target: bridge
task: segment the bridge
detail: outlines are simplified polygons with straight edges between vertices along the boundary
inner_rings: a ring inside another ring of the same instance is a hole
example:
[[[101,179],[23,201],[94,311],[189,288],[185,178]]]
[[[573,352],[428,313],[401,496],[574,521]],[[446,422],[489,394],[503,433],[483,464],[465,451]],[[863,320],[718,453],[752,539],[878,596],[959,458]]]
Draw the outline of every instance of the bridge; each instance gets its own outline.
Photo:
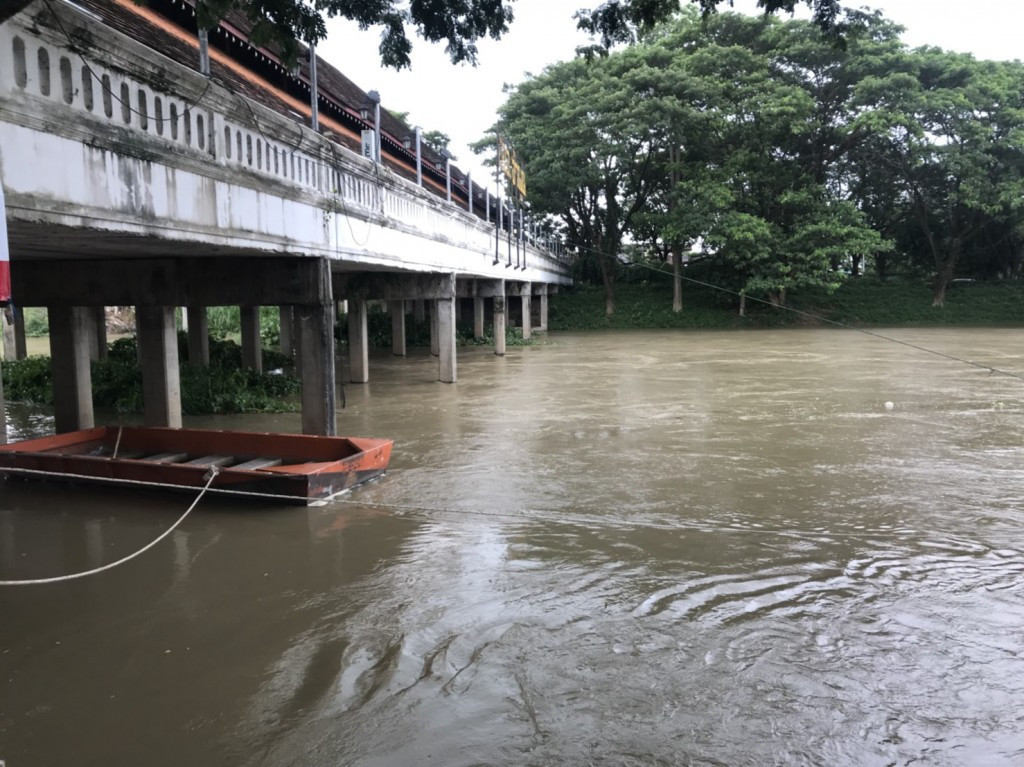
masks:
[[[366,107],[340,74],[316,58],[291,71],[269,51],[249,45],[241,31],[227,22],[211,32],[208,50],[186,26],[192,6],[179,0],[136,6],[128,0],[34,0],[0,24],[0,181],[6,206],[13,302],[20,307],[41,305],[49,309],[56,429],[66,431],[93,426],[89,361],[104,306],[136,306],[146,424],[181,426],[175,309],[187,307],[190,361],[208,362],[206,306],[242,306],[243,356],[252,367],[260,365],[258,306],[280,306],[283,347],[293,349],[302,384],[302,428],[305,433],[335,434],[335,322],[337,301],[347,301],[351,381],[368,382],[367,303],[384,300],[391,317],[394,354],[405,354],[405,310],[429,311],[439,382],[456,381],[455,314],[472,307],[475,332],[482,336],[485,316],[492,320],[496,353],[504,354],[506,316],[515,311],[527,336],[533,322],[546,326],[547,295],[571,281],[556,242],[506,209],[487,188],[474,183],[442,157],[392,130]],[[380,161],[359,151],[365,129],[377,129]],[[313,62],[335,87],[321,91]],[[304,86],[308,101],[295,98]]]

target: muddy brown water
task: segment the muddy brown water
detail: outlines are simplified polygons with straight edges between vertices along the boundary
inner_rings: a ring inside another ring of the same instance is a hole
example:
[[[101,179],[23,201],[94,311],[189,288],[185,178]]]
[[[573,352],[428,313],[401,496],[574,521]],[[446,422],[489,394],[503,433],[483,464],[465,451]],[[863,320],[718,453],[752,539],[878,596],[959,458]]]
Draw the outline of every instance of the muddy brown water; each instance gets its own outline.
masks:
[[[328,507],[300,509],[205,500],[177,533],[139,560],[87,580],[52,586],[0,589],[0,758],[10,767],[59,764],[106,765],[1021,765],[1024,753],[1024,383],[847,331],[800,330],[750,332],[553,334],[550,344],[495,357],[486,349],[459,349],[459,384],[437,384],[435,363],[425,355],[373,358],[370,385],[348,387],[340,432],[396,439],[389,475]],[[38,577],[97,566],[152,540],[190,504],[191,496],[13,482],[0,485],[0,578]],[[1024,373],[1024,329],[915,330],[888,331],[903,340]],[[192,425],[295,432],[298,416],[192,419]],[[13,424],[23,435],[48,429],[45,413],[16,409]]]

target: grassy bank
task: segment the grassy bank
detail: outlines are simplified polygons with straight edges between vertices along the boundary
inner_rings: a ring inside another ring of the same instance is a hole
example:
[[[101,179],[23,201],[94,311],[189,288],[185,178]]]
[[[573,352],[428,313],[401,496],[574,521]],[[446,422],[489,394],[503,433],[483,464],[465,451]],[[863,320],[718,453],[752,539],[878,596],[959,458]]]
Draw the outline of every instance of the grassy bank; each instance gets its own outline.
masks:
[[[1024,282],[958,282],[949,287],[945,307],[931,307],[931,287],[923,281],[881,281],[871,278],[850,279],[832,294],[822,290],[807,290],[789,294],[787,307],[827,319],[853,325],[893,326],[898,325],[1024,325]],[[737,328],[819,324],[812,318],[747,299],[746,317],[738,316],[738,297],[684,282],[682,313],[672,313],[672,291],[670,279],[655,275],[655,281],[645,284],[624,284],[616,287],[616,312],[610,317],[605,317],[603,291],[600,287],[584,286],[552,296],[550,305],[549,326],[551,330],[653,328]]]

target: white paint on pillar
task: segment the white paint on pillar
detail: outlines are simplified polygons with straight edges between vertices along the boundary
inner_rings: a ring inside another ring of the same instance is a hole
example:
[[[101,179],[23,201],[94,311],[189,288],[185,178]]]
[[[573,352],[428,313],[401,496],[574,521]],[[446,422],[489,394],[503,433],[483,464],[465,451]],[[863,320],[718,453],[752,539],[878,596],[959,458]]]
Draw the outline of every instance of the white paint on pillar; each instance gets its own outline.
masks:
[[[507,301],[505,295],[500,295],[493,298],[493,321],[494,353],[498,356],[504,356],[506,348],[506,305]]]
[[[404,301],[399,300],[388,302],[391,317],[392,349],[393,356],[406,356],[406,329],[405,322]]]
[[[352,383],[365,383],[369,382],[368,356],[367,302],[359,300],[350,300],[348,316],[348,334],[350,354],[350,379]]]
[[[92,335],[92,315],[90,307],[61,307],[49,308],[50,334],[55,426],[57,433],[64,433],[94,427],[94,421],[91,382],[90,339]]]
[[[474,310],[473,317],[474,323],[473,328],[474,338],[478,339],[484,337],[485,313],[485,300],[482,298],[473,298],[473,304]]]
[[[446,383],[453,383],[457,380],[456,339],[455,297],[435,300],[434,315],[436,319],[437,334],[439,347],[438,353],[439,365],[439,381]]]
[[[140,306],[136,308],[138,330],[142,348],[143,396],[146,425],[180,428],[182,423],[180,387],[180,374],[178,362],[177,336],[175,326],[175,307],[163,306]]]

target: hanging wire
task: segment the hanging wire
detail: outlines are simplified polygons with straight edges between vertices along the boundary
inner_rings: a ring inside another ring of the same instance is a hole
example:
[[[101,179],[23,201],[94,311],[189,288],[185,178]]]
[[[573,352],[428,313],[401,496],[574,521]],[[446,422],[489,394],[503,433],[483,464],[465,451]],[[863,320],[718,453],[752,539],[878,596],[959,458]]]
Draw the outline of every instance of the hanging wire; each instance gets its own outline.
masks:
[[[778,310],[789,312],[822,323],[857,332],[919,351],[987,371],[991,374],[998,374],[1024,381],[1024,375],[1003,369],[975,362],[971,360],[905,341],[880,333],[851,325],[813,313],[778,304],[718,285],[704,281],[680,275],[683,281],[738,297],[744,297],[749,301],[764,304]],[[643,263],[631,263],[624,265],[628,268],[640,267],[667,277],[674,276]],[[581,250],[609,258],[616,258],[603,251],[585,246],[576,246]]]
[[[130,102],[122,99],[114,93],[112,88],[104,89],[112,99],[134,114],[157,123],[176,121],[185,117],[187,113],[196,108],[204,99],[212,84],[212,78],[207,77],[204,87],[198,96],[190,103],[185,99],[182,112],[175,117],[168,116],[164,118],[160,118],[144,113],[133,107]],[[103,87],[102,77],[96,74],[85,56],[85,52],[68,32],[49,0],[44,0],[45,4],[56,22],[58,27],[68,42],[70,50],[81,56],[84,67],[89,73],[91,77]]]

